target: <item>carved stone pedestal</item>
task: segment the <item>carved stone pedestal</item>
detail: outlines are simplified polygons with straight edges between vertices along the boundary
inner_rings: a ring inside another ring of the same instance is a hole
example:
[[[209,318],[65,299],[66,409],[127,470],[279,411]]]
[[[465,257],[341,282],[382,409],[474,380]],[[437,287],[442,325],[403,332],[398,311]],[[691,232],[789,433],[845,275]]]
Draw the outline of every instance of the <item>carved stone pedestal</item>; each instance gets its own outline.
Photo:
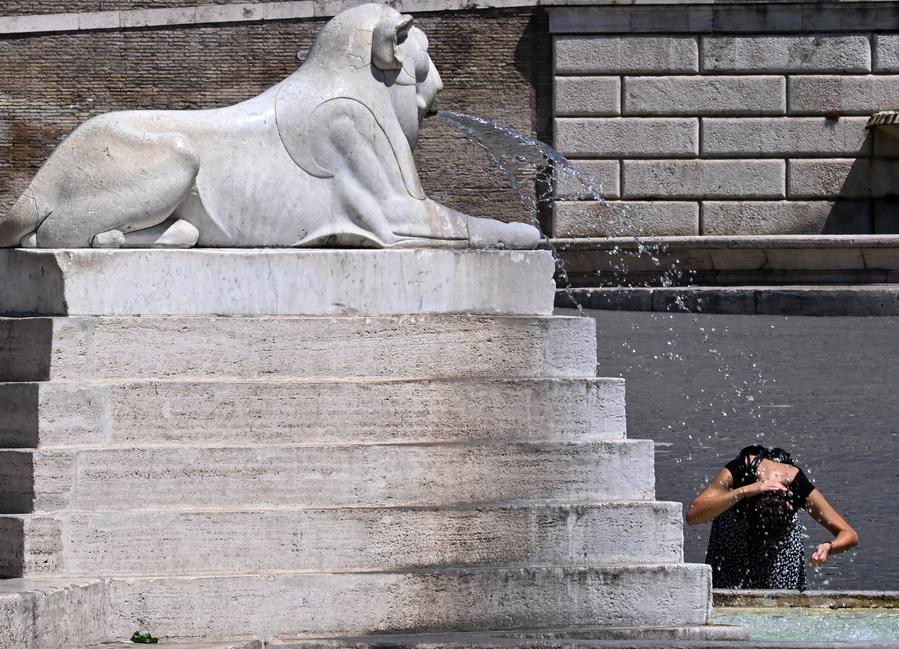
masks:
[[[0,265],[17,276],[1,293],[0,345],[0,571],[8,580],[0,581],[0,645],[44,649],[127,639],[137,629],[173,639],[260,639],[421,632],[517,633],[523,630],[579,629],[595,639],[635,637],[709,638],[710,575],[707,566],[682,564],[681,506],[654,501],[653,443],[625,438],[623,381],[595,377],[595,330],[591,319],[551,316],[553,262],[548,252],[358,251],[80,251],[0,252]]]

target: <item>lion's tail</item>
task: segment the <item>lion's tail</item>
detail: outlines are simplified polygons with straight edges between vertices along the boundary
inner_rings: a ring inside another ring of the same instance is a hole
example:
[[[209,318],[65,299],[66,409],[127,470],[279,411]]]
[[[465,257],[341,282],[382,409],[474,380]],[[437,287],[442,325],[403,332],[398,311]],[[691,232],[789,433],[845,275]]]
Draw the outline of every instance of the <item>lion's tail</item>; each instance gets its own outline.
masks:
[[[0,247],[18,247],[24,237],[37,229],[47,215],[42,214],[38,208],[37,203],[29,187],[20,197],[6,216],[0,219]]]

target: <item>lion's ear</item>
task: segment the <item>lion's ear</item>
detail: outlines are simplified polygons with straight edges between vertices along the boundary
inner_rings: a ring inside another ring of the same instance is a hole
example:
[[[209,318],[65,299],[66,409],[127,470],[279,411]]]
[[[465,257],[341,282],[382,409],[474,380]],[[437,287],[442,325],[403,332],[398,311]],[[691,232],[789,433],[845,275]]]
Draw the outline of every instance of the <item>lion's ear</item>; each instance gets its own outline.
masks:
[[[386,15],[375,27],[372,34],[372,61],[376,67],[382,70],[393,70],[403,68],[403,55],[398,46],[404,41],[413,22],[412,15]]]

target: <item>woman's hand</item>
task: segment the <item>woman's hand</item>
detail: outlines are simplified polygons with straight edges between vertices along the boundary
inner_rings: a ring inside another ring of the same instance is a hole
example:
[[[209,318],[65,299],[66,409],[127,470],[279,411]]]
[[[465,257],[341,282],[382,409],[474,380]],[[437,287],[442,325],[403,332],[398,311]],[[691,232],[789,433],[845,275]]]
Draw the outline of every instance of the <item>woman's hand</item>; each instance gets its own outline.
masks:
[[[829,554],[833,544],[829,542],[824,542],[826,543],[819,544],[814,552],[811,556],[810,561],[812,565],[819,566],[825,564],[829,556]]]
[[[763,493],[772,492],[786,492],[787,488],[783,483],[778,480],[772,479],[768,479],[763,481],[757,482],[743,487],[744,493],[746,497],[753,497]]]

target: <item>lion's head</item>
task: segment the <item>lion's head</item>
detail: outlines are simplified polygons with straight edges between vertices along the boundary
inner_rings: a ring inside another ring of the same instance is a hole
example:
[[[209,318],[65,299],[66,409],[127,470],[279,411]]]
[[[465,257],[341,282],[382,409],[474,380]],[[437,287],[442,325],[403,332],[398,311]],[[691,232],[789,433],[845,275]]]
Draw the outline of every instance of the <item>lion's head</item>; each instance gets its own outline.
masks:
[[[428,53],[428,40],[424,32],[413,26],[413,16],[400,13],[386,4],[364,4],[343,12],[327,23],[313,45],[303,66],[307,72],[326,71],[330,78],[349,76],[357,87],[344,89],[345,96],[355,96],[364,90],[360,87],[364,76],[388,89],[393,109],[410,145],[414,147],[420,122],[430,110],[437,94],[443,87],[440,76]]]

